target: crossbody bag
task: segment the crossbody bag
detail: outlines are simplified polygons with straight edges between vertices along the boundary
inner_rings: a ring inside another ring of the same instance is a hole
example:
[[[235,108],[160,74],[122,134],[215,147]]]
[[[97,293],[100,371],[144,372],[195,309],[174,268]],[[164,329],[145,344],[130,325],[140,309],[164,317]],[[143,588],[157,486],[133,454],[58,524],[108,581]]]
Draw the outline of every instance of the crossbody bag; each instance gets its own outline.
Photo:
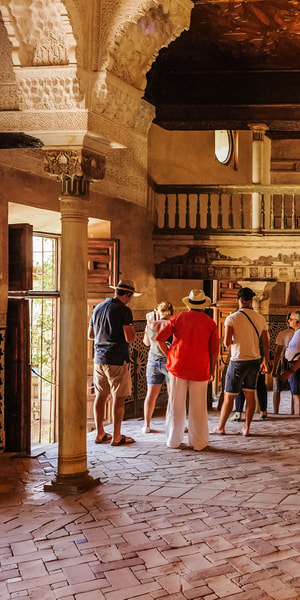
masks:
[[[258,337],[259,340],[260,338],[260,336],[258,331],[255,325],[251,319],[243,310],[239,310],[239,312],[241,312],[249,321],[252,325],[255,330],[256,333]]]

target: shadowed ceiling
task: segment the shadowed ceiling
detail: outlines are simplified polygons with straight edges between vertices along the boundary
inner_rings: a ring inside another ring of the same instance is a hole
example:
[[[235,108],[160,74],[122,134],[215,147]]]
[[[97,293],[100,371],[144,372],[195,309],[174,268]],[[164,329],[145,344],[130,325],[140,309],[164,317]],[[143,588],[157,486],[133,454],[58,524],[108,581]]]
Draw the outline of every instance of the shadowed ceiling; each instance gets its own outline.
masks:
[[[168,47],[161,50],[148,75],[145,98],[156,107],[156,123],[167,129],[187,130],[198,129],[248,129],[249,123],[264,122],[271,129],[271,135],[283,137],[286,131],[288,137],[299,136],[300,132],[300,0],[266,0],[214,1],[194,0],[190,28]]]

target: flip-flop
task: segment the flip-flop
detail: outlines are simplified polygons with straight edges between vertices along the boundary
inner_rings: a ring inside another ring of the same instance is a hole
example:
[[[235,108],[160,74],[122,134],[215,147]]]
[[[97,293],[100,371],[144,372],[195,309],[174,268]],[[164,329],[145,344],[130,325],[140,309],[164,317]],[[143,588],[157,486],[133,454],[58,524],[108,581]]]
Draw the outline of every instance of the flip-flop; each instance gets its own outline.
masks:
[[[105,444],[111,442],[112,438],[111,434],[105,433],[103,437],[100,440],[96,439],[95,438],[95,443],[98,444]]]
[[[209,434],[212,435],[226,435],[226,433],[225,432],[213,431],[209,431]]]
[[[116,446],[129,445],[133,443],[135,443],[135,441],[133,438],[122,435],[122,436],[119,442],[111,442],[111,446]]]
[[[243,431],[241,431],[238,433],[244,437],[249,437],[252,435],[249,433],[243,433]]]

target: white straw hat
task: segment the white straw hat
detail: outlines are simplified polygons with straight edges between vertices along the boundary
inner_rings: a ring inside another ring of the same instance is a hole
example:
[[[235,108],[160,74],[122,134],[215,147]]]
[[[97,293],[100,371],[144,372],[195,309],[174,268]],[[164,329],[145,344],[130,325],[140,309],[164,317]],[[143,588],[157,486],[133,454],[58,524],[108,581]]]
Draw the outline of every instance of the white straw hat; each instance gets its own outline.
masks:
[[[197,310],[203,310],[211,305],[211,299],[204,294],[203,290],[192,289],[189,294],[189,296],[182,298],[182,302],[190,309]]]
[[[133,280],[126,280],[122,279],[118,282],[117,286],[109,286],[113,289],[117,290],[121,290],[133,293],[134,296],[137,297],[141,295],[141,293],[135,291],[135,284]]]

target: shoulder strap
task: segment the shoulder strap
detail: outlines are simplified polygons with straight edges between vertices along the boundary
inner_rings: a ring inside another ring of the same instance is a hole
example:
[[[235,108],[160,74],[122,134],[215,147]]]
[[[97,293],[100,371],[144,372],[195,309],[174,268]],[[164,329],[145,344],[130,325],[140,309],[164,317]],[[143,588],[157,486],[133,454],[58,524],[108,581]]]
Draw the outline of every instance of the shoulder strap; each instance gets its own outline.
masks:
[[[258,331],[255,325],[247,313],[246,313],[242,310],[240,310],[238,311],[245,315],[254,328],[256,333],[258,337],[259,340],[260,338],[260,336]]]

